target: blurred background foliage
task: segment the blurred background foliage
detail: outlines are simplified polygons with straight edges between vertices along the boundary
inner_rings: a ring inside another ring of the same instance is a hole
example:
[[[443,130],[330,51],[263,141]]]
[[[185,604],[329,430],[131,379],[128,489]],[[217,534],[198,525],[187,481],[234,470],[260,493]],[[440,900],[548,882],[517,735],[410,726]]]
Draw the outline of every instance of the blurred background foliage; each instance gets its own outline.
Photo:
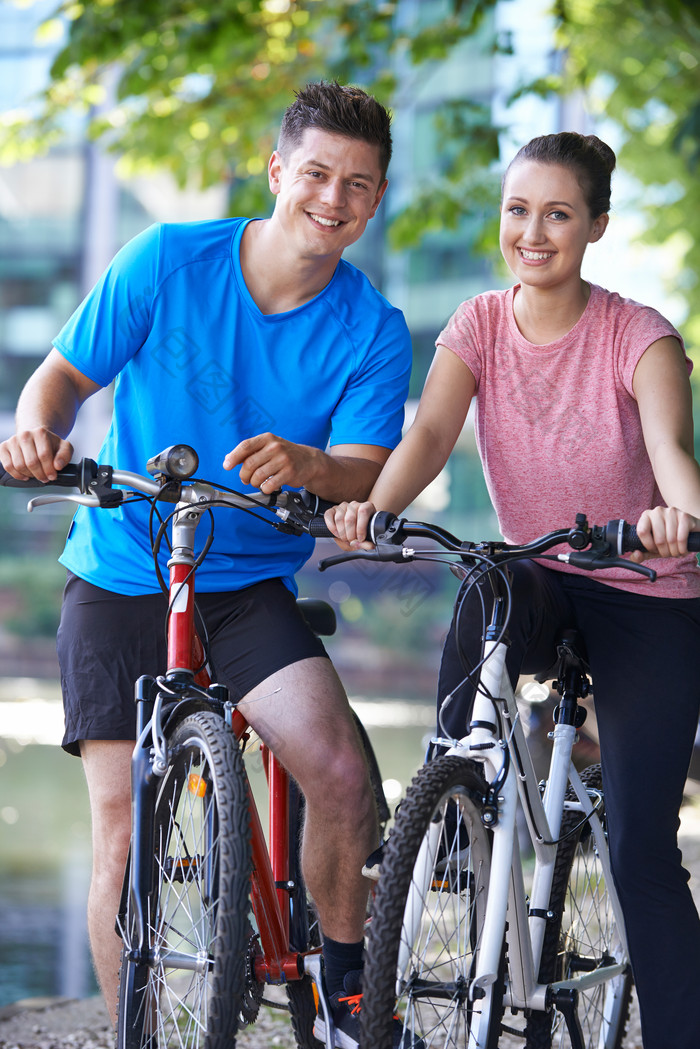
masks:
[[[532,89],[548,92],[574,88],[582,90],[592,107],[619,125],[624,145],[618,150],[619,164],[638,179],[645,191],[642,201],[647,228],[644,238],[648,243],[673,244],[681,259],[680,290],[688,305],[689,314],[683,330],[689,344],[700,347],[700,94],[700,3],[696,0],[557,0],[554,10],[557,20],[556,45],[565,58],[561,75],[548,84],[536,83]]]
[[[26,638],[54,638],[57,630],[62,592],[65,585],[65,571],[57,560],[58,550],[52,559],[44,555],[39,558],[26,554],[13,559],[4,557],[0,559],[0,605],[2,609],[3,629],[11,634]]]
[[[97,0],[87,3],[65,0],[40,29],[47,40],[63,32],[62,19],[70,23],[67,40],[54,61],[49,85],[23,109],[4,114],[0,123],[0,161],[6,164],[29,159],[57,144],[76,114],[89,119],[89,134],[117,153],[123,174],[168,170],[181,186],[229,185],[231,214],[263,214],[270,205],[263,174],[281,114],[298,85],[319,77],[361,83],[391,107],[408,94],[466,38],[482,31],[497,0],[451,0],[423,5],[361,0]],[[700,5],[697,0],[554,0],[552,45],[558,71],[519,86],[517,93],[563,96],[582,91],[587,107],[615,122],[622,136],[621,163],[645,188],[640,203],[649,217],[645,237],[651,243],[672,243],[684,262],[675,286],[688,302],[687,336],[691,343],[700,344],[700,308],[697,291],[700,274]],[[473,241],[478,250],[496,251],[495,220],[484,217],[498,196],[499,132],[488,108],[470,99],[468,74],[464,94],[437,112],[435,133],[446,147],[435,170],[392,219],[388,236],[397,250],[417,245],[429,232],[457,228],[468,218],[476,219]],[[482,45],[492,53],[509,51],[509,40],[492,33]]]

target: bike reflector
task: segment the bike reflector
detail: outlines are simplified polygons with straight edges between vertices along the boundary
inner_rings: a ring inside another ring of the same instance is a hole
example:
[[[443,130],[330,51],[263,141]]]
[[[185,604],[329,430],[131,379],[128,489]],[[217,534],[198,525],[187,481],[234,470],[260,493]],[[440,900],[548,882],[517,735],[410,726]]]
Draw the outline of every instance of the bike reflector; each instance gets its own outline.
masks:
[[[207,787],[207,782],[203,777],[195,773],[191,773],[188,778],[188,788],[189,792],[198,797],[202,798],[206,795]]]

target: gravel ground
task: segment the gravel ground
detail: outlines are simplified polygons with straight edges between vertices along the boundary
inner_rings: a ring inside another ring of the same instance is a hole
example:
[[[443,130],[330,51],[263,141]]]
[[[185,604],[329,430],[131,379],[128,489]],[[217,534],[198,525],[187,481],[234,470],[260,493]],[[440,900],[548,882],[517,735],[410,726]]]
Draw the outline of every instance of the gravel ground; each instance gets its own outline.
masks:
[[[113,1049],[115,1037],[101,996],[80,1000],[56,999],[33,999],[0,1009],[0,1049]],[[236,1043],[242,1049],[297,1049],[287,1013],[262,1006],[256,1024],[239,1033]]]
[[[61,999],[33,999],[0,1008],[0,1049],[112,1049],[115,1039],[101,998],[90,998],[78,1001]],[[242,1032],[236,1041],[240,1049],[296,1049],[288,1019],[284,1013],[263,1007],[256,1024]],[[680,839],[686,865],[691,873],[691,885],[696,901],[700,902],[700,795],[695,794],[682,810]],[[625,1045],[627,1049],[642,1049],[638,1018],[635,1010]],[[503,1036],[498,1049],[522,1049],[522,1041]],[[669,1034],[674,1020],[669,1016]]]
[[[114,1035],[102,998],[96,997],[77,1001],[62,999],[36,999],[0,1009],[0,1049],[113,1049]],[[238,1036],[237,1043],[242,1049],[296,1049],[289,1022],[283,1012],[262,1008],[257,1023]]]

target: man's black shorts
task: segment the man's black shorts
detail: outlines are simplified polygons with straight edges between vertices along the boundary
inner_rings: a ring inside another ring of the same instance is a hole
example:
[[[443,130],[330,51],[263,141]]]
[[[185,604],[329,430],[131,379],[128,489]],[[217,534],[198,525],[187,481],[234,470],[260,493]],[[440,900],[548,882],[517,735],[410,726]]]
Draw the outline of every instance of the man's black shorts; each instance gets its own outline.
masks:
[[[134,683],[141,674],[156,676],[165,672],[167,660],[165,621],[167,602],[165,595],[121,596],[95,586],[68,572],[57,642],[66,724],[62,747],[68,752],[78,756],[80,739],[131,740],[135,737]],[[228,684],[233,701],[241,698],[269,675],[305,658],[328,656],[320,640],[311,632],[298,609],[293,593],[277,578],[231,593],[205,593],[197,595],[197,607],[206,628],[213,680]]]

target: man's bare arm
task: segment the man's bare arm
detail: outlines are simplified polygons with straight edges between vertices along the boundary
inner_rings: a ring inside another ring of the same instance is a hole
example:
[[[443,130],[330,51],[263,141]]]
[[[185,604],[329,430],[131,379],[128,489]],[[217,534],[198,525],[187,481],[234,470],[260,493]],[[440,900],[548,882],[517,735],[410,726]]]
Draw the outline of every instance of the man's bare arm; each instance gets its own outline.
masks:
[[[74,449],[67,438],[73,428],[78,410],[84,401],[101,388],[73,366],[54,348],[27,382],[20,396],[16,412],[16,432],[12,437],[0,444],[0,463],[16,479],[35,478],[42,481],[54,480],[58,471],[70,461]]]

